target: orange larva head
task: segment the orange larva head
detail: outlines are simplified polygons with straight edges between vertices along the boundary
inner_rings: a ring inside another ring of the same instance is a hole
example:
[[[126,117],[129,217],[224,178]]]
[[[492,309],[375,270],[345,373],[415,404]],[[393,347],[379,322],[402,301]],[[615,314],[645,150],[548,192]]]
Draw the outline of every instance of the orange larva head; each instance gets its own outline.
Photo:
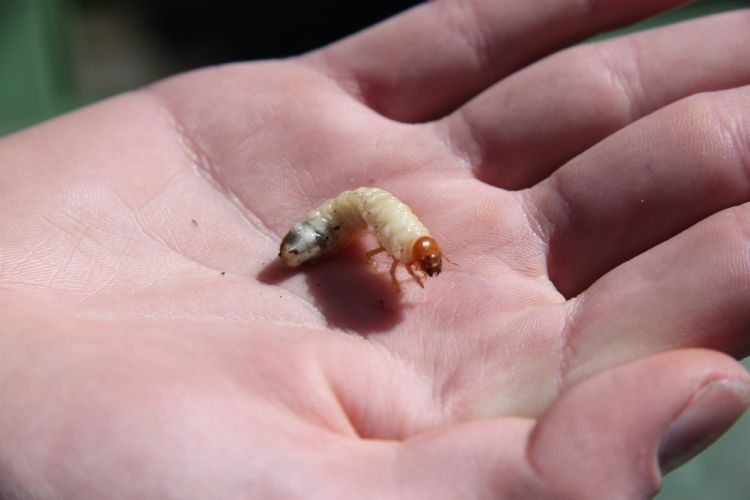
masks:
[[[442,269],[442,255],[438,243],[432,237],[424,236],[415,241],[412,252],[415,260],[423,271],[430,277],[438,275]]]

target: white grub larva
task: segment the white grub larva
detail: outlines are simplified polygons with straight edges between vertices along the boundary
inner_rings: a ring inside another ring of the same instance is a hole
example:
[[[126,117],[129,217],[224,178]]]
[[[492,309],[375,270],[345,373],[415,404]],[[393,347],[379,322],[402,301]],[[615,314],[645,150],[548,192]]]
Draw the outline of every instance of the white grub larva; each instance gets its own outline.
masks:
[[[389,271],[396,291],[401,291],[395,275],[398,264],[403,264],[411,276],[423,287],[422,282],[411,267],[416,264],[428,276],[438,276],[442,267],[442,255],[439,245],[408,206],[392,194],[379,188],[361,187],[355,190],[344,192],[311,211],[291,228],[282,241],[279,255],[286,265],[293,267],[333,254],[367,232],[373,235],[380,246],[366,254],[369,262],[374,266],[373,255],[384,251],[394,260]]]

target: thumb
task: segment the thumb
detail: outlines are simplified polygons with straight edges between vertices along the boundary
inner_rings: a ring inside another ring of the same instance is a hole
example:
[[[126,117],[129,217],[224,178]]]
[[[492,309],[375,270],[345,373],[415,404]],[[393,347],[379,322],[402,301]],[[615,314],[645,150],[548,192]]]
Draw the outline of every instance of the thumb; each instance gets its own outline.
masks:
[[[685,462],[721,435],[743,412],[750,401],[750,377],[742,365],[727,356],[709,350],[681,350],[656,355],[599,374],[577,384],[562,394],[560,398],[540,419],[529,440],[528,459],[549,490],[542,498],[571,499],[631,499],[650,498],[659,490],[662,474]]]

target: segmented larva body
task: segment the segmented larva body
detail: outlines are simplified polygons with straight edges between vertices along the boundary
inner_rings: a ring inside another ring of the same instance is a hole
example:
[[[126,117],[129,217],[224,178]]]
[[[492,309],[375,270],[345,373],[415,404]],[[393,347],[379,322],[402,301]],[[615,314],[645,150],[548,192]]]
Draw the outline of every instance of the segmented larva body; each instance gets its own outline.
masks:
[[[371,263],[374,254],[385,250],[392,258],[391,274],[395,287],[399,289],[395,276],[397,264],[403,264],[421,286],[421,281],[414,273],[411,267],[415,262],[425,274],[431,276],[439,274],[441,270],[441,257],[440,248],[429,232],[408,206],[392,194],[379,188],[362,187],[352,191],[345,191],[338,196],[327,201],[294,224],[282,241],[279,255],[288,266],[295,267],[307,262],[333,254],[367,232],[373,235],[380,245],[378,249],[368,252],[367,256]]]

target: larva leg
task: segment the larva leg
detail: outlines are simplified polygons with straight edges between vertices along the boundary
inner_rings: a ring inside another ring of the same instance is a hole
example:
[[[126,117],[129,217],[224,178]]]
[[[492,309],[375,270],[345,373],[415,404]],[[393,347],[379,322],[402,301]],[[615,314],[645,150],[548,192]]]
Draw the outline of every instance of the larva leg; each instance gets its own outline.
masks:
[[[408,272],[416,281],[419,285],[420,287],[424,288],[423,282],[421,280],[416,274],[412,268],[410,264],[405,265],[405,266]]]
[[[393,262],[390,269],[390,274],[392,281],[392,283],[396,290],[399,294],[401,293],[401,289],[399,284],[396,278],[396,270],[398,266],[399,262],[396,258],[393,258]]]
[[[373,250],[367,252],[366,255],[368,264],[374,269],[377,269],[377,265],[374,259],[373,260],[374,255],[375,255],[384,251],[386,250],[381,245],[380,247]]]

